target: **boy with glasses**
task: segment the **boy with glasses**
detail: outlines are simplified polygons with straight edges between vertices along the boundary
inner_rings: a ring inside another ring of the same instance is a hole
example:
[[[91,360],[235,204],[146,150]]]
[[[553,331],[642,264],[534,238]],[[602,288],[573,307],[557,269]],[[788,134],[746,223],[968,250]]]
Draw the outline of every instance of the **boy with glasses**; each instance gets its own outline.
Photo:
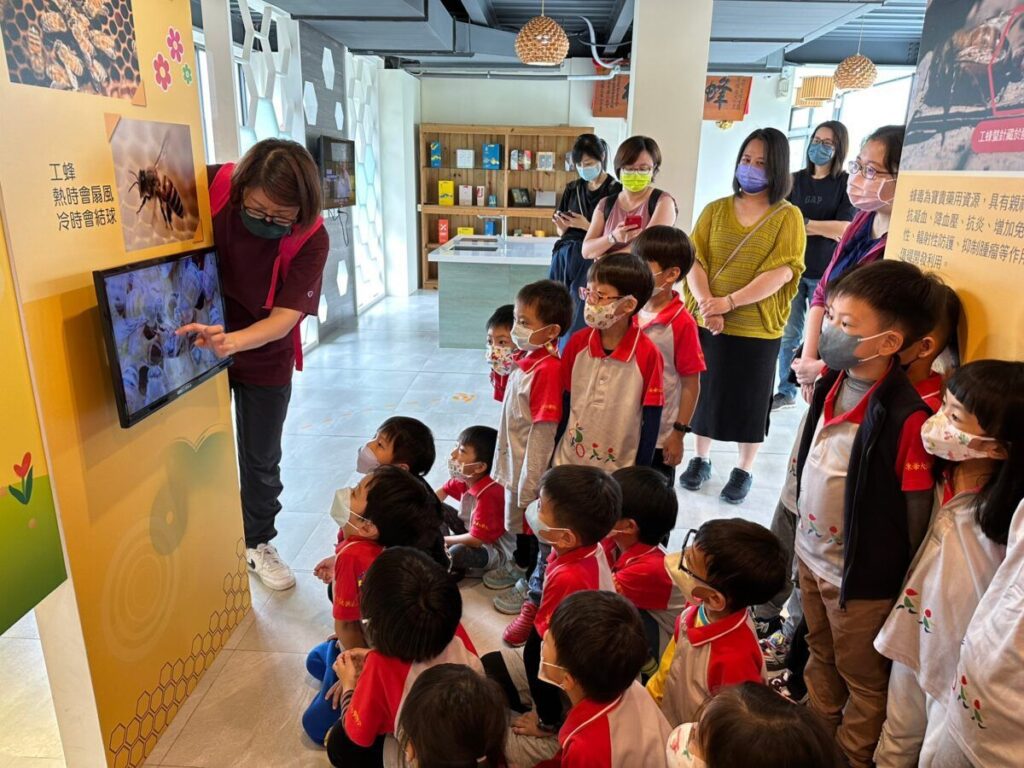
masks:
[[[765,683],[767,673],[748,607],[767,600],[779,590],[787,577],[786,557],[776,536],[763,526],[738,518],[708,521],[698,530],[688,531],[681,552],[665,557],[665,568],[689,602],[677,621],[675,635],[663,655],[658,672],[646,685],[672,726],[694,721],[704,700],[722,687],[748,681]]]

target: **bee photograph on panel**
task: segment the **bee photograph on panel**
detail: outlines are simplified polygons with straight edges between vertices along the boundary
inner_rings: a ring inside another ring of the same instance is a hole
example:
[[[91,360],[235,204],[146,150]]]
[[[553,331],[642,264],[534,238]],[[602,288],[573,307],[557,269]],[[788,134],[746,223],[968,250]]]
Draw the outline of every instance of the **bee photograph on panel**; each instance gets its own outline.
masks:
[[[923,32],[914,93],[911,100],[905,146],[901,164],[904,169],[923,170],[935,169],[1024,171],[1019,146],[1005,141],[1014,139],[1024,124],[1020,119],[1024,114],[1024,4],[1019,0],[977,0],[970,4],[960,0],[931,0]],[[999,146],[985,148],[994,141],[1002,142]]]
[[[132,100],[141,83],[131,0],[0,0],[0,27],[11,82],[66,91],[74,91]]]
[[[189,125],[120,118],[110,140],[120,206],[122,227],[126,251],[131,251],[184,241],[192,242],[199,233],[200,222],[192,144]]]

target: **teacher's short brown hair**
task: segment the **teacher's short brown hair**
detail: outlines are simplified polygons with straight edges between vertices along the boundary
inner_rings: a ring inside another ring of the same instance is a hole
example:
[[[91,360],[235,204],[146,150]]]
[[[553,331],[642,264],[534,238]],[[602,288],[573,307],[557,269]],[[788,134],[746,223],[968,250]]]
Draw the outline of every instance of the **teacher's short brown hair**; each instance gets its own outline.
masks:
[[[315,223],[322,210],[322,194],[319,170],[314,160],[305,147],[293,141],[272,138],[258,142],[239,160],[232,173],[231,205],[240,206],[246,190],[260,188],[271,200],[282,206],[299,208],[295,229],[306,230]]]

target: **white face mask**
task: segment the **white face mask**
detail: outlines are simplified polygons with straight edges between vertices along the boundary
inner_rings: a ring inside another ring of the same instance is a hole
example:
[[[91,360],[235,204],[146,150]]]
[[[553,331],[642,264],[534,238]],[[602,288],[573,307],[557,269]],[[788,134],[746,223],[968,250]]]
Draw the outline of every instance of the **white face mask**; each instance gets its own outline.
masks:
[[[706,765],[705,761],[692,753],[691,735],[695,723],[685,723],[672,730],[666,748],[666,755],[669,768],[702,768]]]
[[[568,672],[564,667],[544,660],[544,643],[542,639],[541,643],[540,660],[538,671],[538,679],[553,686],[560,688],[564,690],[564,674]],[[552,668],[560,670],[563,674],[563,678],[560,682],[553,679],[546,673],[546,668]]]
[[[617,314],[617,310],[621,303],[631,297],[627,296],[604,305],[597,305],[586,302],[584,306],[584,320],[589,327],[600,330],[604,330],[610,328],[620,318]]]
[[[368,474],[380,466],[380,462],[367,443],[360,450],[357,459],[356,470],[362,474]]]
[[[521,350],[527,352],[537,350],[545,345],[531,342],[534,335],[539,332],[545,330],[552,326],[548,325],[536,330],[531,330],[522,325],[519,321],[516,321],[511,330],[510,334],[514,344]]]
[[[973,435],[964,431],[953,425],[944,411],[940,410],[924,422],[921,432],[922,440],[925,450],[932,455],[950,461],[959,462],[971,459],[989,458],[989,453],[969,446],[972,441],[993,441],[994,438]]]
[[[331,518],[341,527],[344,527],[349,521],[352,515],[351,504],[352,488],[347,487],[337,490],[330,511]]]
[[[483,462],[477,462],[461,463],[454,459],[449,457],[447,464],[450,477],[453,479],[463,481],[476,474],[483,467]]]
[[[931,370],[939,374],[945,378],[951,375],[957,369],[957,356],[951,347],[947,346],[936,358],[932,364]]]

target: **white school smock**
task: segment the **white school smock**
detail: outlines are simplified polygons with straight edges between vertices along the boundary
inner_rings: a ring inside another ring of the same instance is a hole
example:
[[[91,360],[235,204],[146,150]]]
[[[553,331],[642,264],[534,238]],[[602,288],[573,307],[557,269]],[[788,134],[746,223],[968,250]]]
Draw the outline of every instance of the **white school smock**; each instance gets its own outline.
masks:
[[[699,339],[697,325],[676,292],[672,291],[672,300],[648,322],[641,322],[640,326],[645,335],[654,342],[663,359],[664,403],[657,445],[660,449],[673,431],[673,425],[678,417],[682,390],[681,381],[683,376],[697,375],[706,369],[705,361]]]
[[[655,344],[633,324],[610,356],[605,354],[599,331],[586,327],[572,336],[562,355],[562,385],[570,394],[570,411],[566,430],[556,449],[553,462],[555,466],[570,464],[597,467],[610,473],[620,468],[634,465],[639,445],[643,407],[663,405],[663,366],[661,356]]]
[[[975,521],[974,506],[977,494],[972,491],[957,494],[944,502],[947,490],[941,486],[936,488],[935,511],[929,531],[911,567],[900,597],[874,643],[879,653],[913,670],[922,689],[942,703],[959,657],[961,642],[973,614],[1005,554],[1005,547],[994,542],[985,535]]]
[[[1003,768],[1021,765],[1024,760],[1024,703],[1021,699],[1024,688],[1024,501],[1015,510],[1009,534],[1005,558],[998,568],[970,621],[961,647],[959,665],[949,679],[944,699],[946,703],[946,728],[973,765],[979,768]]]

